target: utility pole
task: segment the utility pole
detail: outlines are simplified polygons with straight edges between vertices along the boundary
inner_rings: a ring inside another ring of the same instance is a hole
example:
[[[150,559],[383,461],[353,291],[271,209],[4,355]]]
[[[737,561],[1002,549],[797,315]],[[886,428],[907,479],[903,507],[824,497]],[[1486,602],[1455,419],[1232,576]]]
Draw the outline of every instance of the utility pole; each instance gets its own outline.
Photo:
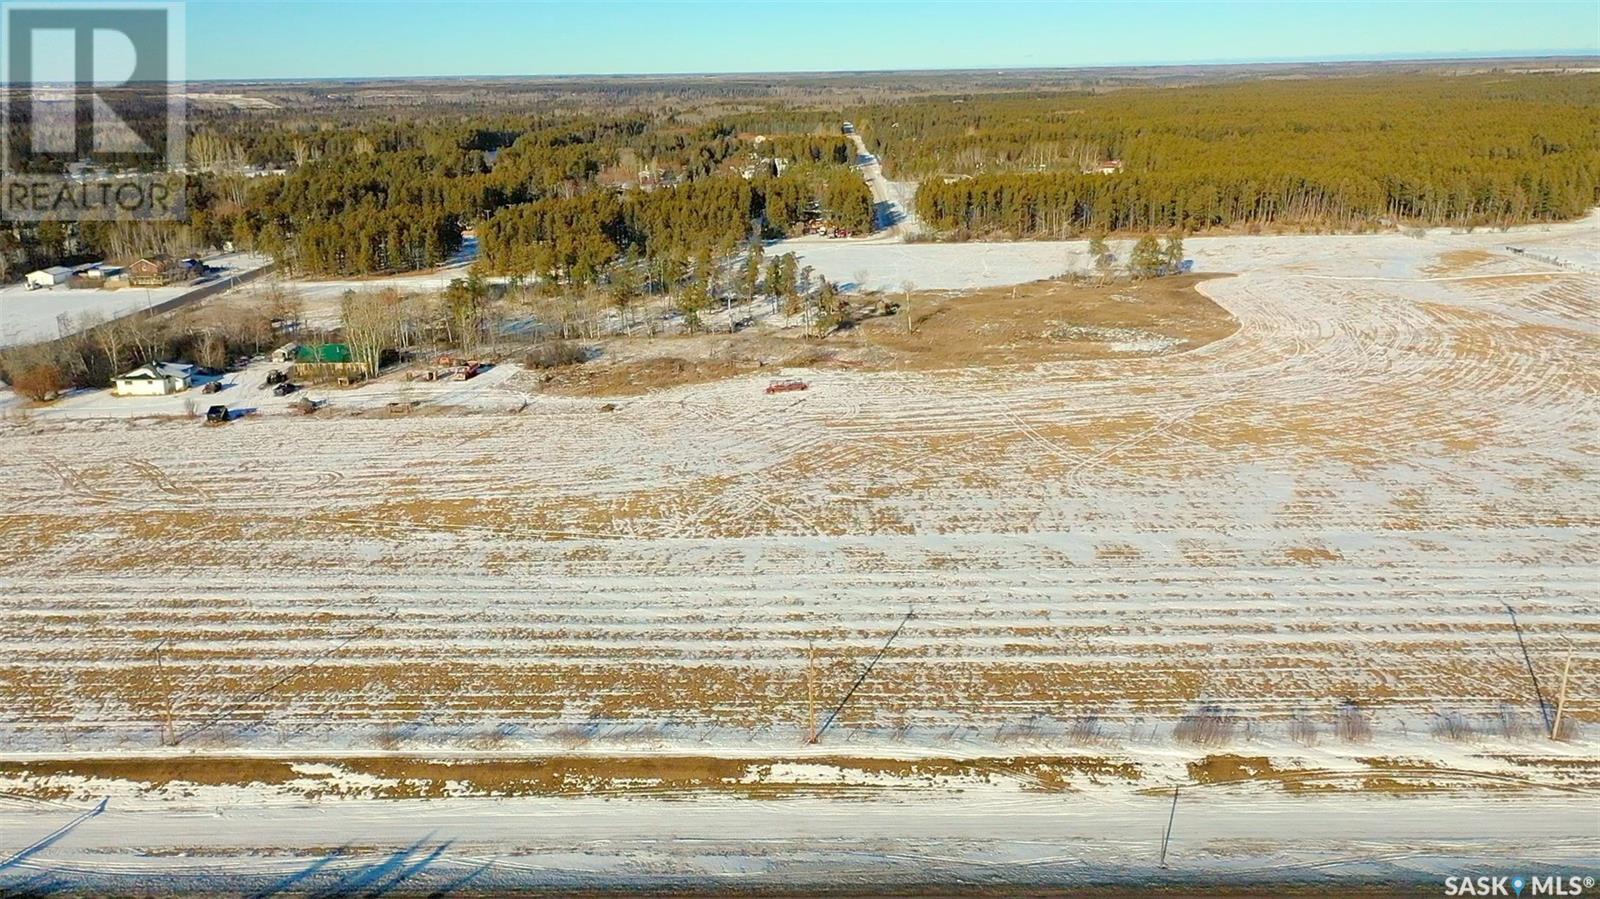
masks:
[[[162,692],[164,718],[161,739],[162,746],[169,746],[174,744],[176,735],[173,720],[172,684],[169,683],[165,675],[162,659],[162,650],[167,640],[162,640],[155,648],[155,653],[159,687]]]
[[[1502,602],[1503,605],[1508,611],[1522,655],[1539,704],[1541,715],[1550,731],[1554,734],[1554,723],[1551,718],[1549,707],[1545,699],[1533,664],[1514,610],[1509,604]]]
[[[818,737],[815,698],[816,694],[815,685],[814,644],[808,642],[807,675],[807,702],[808,706],[807,719],[807,745],[817,743]]]
[[[1553,740],[1560,740],[1560,725],[1564,710],[1564,705],[1567,689],[1568,678],[1572,659],[1572,648],[1569,646],[1564,665],[1556,709],[1549,736]]]
[[[1166,869],[1166,857],[1175,818],[1175,814],[1179,793],[1179,787],[1175,786],[1174,791],[1172,805],[1169,814],[1169,821],[1162,840],[1161,851],[1159,866]]]

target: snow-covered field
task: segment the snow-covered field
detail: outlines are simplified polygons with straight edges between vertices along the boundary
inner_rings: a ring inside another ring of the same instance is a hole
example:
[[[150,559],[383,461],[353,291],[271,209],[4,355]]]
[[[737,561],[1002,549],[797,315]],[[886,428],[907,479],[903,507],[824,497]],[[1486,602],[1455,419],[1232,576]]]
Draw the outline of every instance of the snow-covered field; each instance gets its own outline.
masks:
[[[112,319],[148,309],[223,280],[252,271],[269,263],[268,257],[240,253],[206,259],[207,264],[222,269],[217,278],[197,286],[185,284],[161,288],[125,288],[120,290],[72,289],[63,286],[51,289],[29,290],[21,282],[0,287],[0,347],[62,337],[61,316],[68,316],[69,333],[77,331],[85,315]]]
[[[1206,237],[1185,239],[1186,255],[1195,258],[1198,270],[1235,272],[1241,255],[1263,254],[1256,265],[1269,265],[1272,260],[1350,254],[1340,277],[1382,277],[1388,267],[1408,278],[1440,277],[1407,269],[1424,257],[1452,248],[1487,249],[1509,258],[1508,245],[1560,259],[1574,272],[1600,273],[1600,212],[1579,222],[1514,229],[1504,233],[1488,230],[1467,234],[1434,228],[1424,239],[1391,234],[1368,236],[1286,235],[1255,237]],[[863,273],[862,287],[897,292],[907,280],[920,289],[959,289],[999,286],[1056,277],[1071,270],[1091,271],[1086,241],[1043,241],[898,244],[869,239],[832,241],[800,240],[788,242],[804,263],[835,282],[855,284]],[[1132,241],[1110,241],[1120,264],[1129,259]],[[1562,268],[1527,258],[1527,271],[1558,271]],[[768,249],[773,255],[786,249]]]
[[[1582,261],[1597,232],[1590,221],[1503,233],[1195,239],[1188,246],[1202,270],[1236,273],[1201,286],[1241,322],[1238,334],[1187,354],[930,375],[814,371],[805,394],[765,396],[766,375],[650,393],[602,414],[596,401],[540,396],[506,368],[465,395],[416,396],[433,415],[298,417],[270,408],[224,428],[140,417],[132,405],[91,396],[0,422],[0,696],[1,803],[0,885],[346,888],[891,882],[914,871],[987,883],[1101,883],[1152,875],[1173,785],[1183,784],[1167,874],[1276,879],[1371,875],[1434,883],[1464,870],[1595,873],[1600,671],[1597,416],[1600,284]],[[196,754],[297,759],[314,772],[344,756],[718,755],[835,770],[827,755],[934,760],[1070,757],[1127,774],[938,780],[881,776],[864,795],[735,796],[718,787],[662,798],[645,782],[593,795],[377,799],[365,787],[152,785],[21,771],[22,760]],[[838,279],[947,288],[1013,282],[1058,272],[1081,246],[830,244],[807,246],[807,262]],[[802,747],[813,695],[824,719],[901,624],[903,628],[815,747]],[[1570,650],[1565,742],[1541,737]],[[379,385],[333,401],[375,404],[421,386]],[[40,848],[28,848],[109,794],[110,807]],[[1565,269],[1504,250],[1514,243],[1575,263]]]

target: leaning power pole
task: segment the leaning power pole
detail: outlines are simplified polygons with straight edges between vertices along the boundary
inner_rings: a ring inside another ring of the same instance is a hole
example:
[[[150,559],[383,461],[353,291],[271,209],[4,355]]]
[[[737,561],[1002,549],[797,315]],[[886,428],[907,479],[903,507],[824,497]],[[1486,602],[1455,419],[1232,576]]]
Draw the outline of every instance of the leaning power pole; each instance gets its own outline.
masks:
[[[1169,814],[1169,821],[1163,836],[1159,866],[1165,869],[1168,848],[1172,831],[1179,794],[1179,787],[1175,785],[1172,804]]]
[[[815,669],[814,654],[814,644],[808,642],[806,683],[807,687],[807,744],[815,744],[818,740],[818,734],[816,712]]]
[[[1560,740],[1560,729],[1567,689],[1568,678],[1572,660],[1572,648],[1569,646],[1564,665],[1555,713],[1550,731],[1550,739],[1555,740]]]
[[[1549,730],[1554,733],[1554,723],[1551,718],[1549,706],[1546,701],[1527,647],[1514,609],[1507,603],[1503,602],[1511,620],[1520,650],[1533,686],[1543,720]]]
[[[176,745],[176,733],[174,723],[173,685],[167,677],[162,658],[162,651],[168,640],[163,639],[155,648],[155,658],[158,688],[162,692],[163,710],[163,721],[160,740],[162,746]]]

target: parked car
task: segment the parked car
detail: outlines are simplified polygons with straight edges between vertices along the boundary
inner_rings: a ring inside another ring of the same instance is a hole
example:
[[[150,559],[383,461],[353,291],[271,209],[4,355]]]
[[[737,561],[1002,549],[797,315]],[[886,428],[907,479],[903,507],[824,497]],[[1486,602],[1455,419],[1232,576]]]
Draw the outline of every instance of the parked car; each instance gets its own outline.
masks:
[[[227,423],[230,419],[230,413],[228,407],[224,405],[214,405],[209,407],[206,413],[206,423],[212,424]]]
[[[476,376],[482,371],[482,367],[481,363],[475,362],[469,362],[458,367],[453,374],[453,380],[462,381],[468,380]]]
[[[296,385],[290,382],[284,381],[273,388],[273,394],[280,397],[290,395],[298,389]]]
[[[287,372],[282,370],[271,370],[266,377],[265,386],[268,387],[288,382],[289,376]]]
[[[223,388],[223,383],[219,380],[214,380],[205,384],[202,388],[202,393],[209,395],[219,393]]]

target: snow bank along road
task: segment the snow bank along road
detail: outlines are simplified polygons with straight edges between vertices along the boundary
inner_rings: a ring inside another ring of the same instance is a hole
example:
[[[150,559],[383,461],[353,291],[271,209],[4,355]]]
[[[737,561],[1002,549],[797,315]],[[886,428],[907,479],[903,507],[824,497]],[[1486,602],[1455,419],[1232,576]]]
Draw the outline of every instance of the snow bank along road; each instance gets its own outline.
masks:
[[[264,415],[222,428],[97,416],[0,423],[0,699],[0,750],[9,758],[212,752],[325,761],[336,754],[690,753],[768,758],[802,755],[809,646],[823,716],[908,613],[914,615],[812,753],[938,758],[1070,755],[1135,766],[1129,776],[988,787],[885,790],[852,801],[707,795],[692,803],[523,797],[402,807],[371,798],[371,782],[339,780],[313,805],[292,787],[127,786],[5,766],[0,821],[0,875],[85,883],[187,872],[286,877],[327,857],[313,878],[394,862],[372,879],[409,871],[560,884],[589,875],[787,881],[797,865],[838,879],[869,878],[913,864],[1015,880],[1150,864],[1167,809],[1143,791],[1243,770],[1207,787],[1210,829],[1174,844],[1174,870],[1438,874],[1455,863],[1594,865],[1597,695],[1597,283],[1592,269],[1553,267],[1502,248],[1535,242],[1558,258],[1593,243],[1594,222],[1513,234],[1192,240],[1200,269],[1237,273],[1201,287],[1241,321],[1237,335],[1189,354],[935,375],[810,372],[811,391],[771,397],[750,377],[646,395],[602,415],[594,402],[536,396],[525,410],[393,419]],[[1331,791],[1293,789],[1223,755],[1269,758],[1280,768],[1409,770],[1407,777],[1344,777]],[[1574,652],[1564,711],[1572,740],[1546,742],[1535,688],[1553,706],[1566,652]],[[937,247],[968,273],[1016,249]],[[27,848],[109,794],[112,808],[41,849]],[[1458,774],[1506,789],[1432,788]],[[238,861],[245,847],[267,847],[272,858]],[[931,269],[917,283],[959,287]]]

